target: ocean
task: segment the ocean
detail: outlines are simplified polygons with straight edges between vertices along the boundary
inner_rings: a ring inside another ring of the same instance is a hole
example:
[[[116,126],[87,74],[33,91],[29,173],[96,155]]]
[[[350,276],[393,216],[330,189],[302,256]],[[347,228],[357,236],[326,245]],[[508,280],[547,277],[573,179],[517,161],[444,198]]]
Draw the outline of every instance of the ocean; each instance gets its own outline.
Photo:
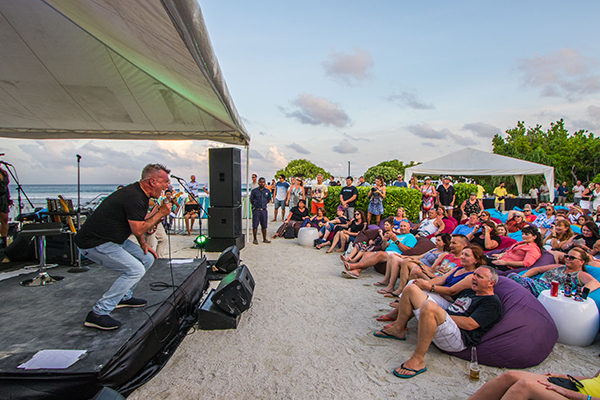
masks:
[[[47,204],[46,199],[57,199],[58,195],[62,195],[65,199],[71,199],[75,209],[77,206],[78,196],[76,184],[22,184],[23,192],[21,198],[23,206],[23,213],[31,212],[37,207],[41,207],[45,208]],[[89,207],[95,208],[103,199],[114,191],[119,184],[81,184],[81,205],[83,209]],[[10,208],[9,218],[13,218],[18,215],[18,196],[16,184],[10,184],[9,187],[14,206]],[[172,184],[175,190],[180,190],[180,185],[176,182]],[[245,183],[242,186],[242,195],[245,195]],[[27,198],[32,202],[33,208],[30,205]],[[200,197],[204,193],[200,191]]]

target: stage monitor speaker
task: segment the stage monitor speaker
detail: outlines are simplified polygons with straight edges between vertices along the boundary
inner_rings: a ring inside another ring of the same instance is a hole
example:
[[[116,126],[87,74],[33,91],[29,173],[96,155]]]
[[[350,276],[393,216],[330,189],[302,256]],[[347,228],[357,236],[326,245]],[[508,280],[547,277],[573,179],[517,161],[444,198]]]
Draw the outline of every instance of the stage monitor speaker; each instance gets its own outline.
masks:
[[[209,180],[210,202],[212,207],[235,207],[241,205],[241,151],[236,148],[213,148],[209,150]]]
[[[97,393],[93,398],[92,400],[125,400],[125,397],[124,397],[118,392],[108,387],[105,387]]]
[[[211,238],[236,238],[242,234],[242,213],[241,206],[235,207],[209,207],[208,212],[210,216],[208,220],[208,233]]]
[[[73,233],[67,232],[59,235],[46,237],[46,261],[49,263],[56,263],[60,265],[75,265],[77,261],[77,251],[78,251],[73,239],[74,235]]]
[[[239,267],[240,260],[239,255],[240,252],[237,246],[233,245],[224,250],[220,256],[215,264],[215,268],[222,273],[230,273]]]
[[[251,302],[255,285],[254,280],[247,266],[242,265],[226,276],[225,276],[217,288],[212,299],[213,303],[224,311],[232,315],[239,315],[250,307]]]

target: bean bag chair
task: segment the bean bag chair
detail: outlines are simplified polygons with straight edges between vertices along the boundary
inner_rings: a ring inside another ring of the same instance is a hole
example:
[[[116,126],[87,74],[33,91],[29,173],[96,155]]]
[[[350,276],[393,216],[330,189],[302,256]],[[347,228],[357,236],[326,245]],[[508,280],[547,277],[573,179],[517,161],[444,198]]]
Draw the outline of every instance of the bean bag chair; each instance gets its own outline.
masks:
[[[596,280],[600,281],[600,268],[591,266],[587,265],[589,266],[586,266],[586,272],[593,276]],[[593,300],[596,304],[599,310],[600,310],[600,289],[596,289],[590,293],[588,297]]]
[[[421,237],[417,237],[417,244],[412,248],[403,253],[405,255],[411,256],[423,254],[434,248],[435,244],[429,238]],[[376,271],[382,274],[385,274],[386,268],[386,263],[379,263],[374,266]]]
[[[484,211],[488,211],[492,220],[497,223],[506,223],[509,214],[505,214],[499,211],[494,208],[489,208],[491,209],[487,209]]]
[[[541,257],[531,266],[531,268],[545,265],[554,264],[555,262],[554,256],[549,252],[544,250]],[[519,273],[530,268],[521,267],[523,268],[518,268],[506,271],[502,271],[498,270],[498,274],[501,276],[507,276],[509,273],[514,272]]]
[[[495,291],[502,303],[504,314],[502,320],[483,336],[482,341],[477,347],[478,363],[494,367],[519,369],[533,367],[545,360],[552,350],[558,338],[558,331],[551,317],[543,306],[532,294],[515,282],[507,278],[500,276]],[[469,361],[472,349],[468,348],[460,352],[449,352],[447,353]]]
[[[517,231],[512,233],[511,234],[510,232],[508,236],[516,241],[516,242],[523,241],[522,235],[522,231],[520,230]]]
[[[518,241],[514,239],[515,238],[504,236],[500,236],[501,240],[501,242],[497,248],[493,250],[502,250],[506,249],[510,247]]]

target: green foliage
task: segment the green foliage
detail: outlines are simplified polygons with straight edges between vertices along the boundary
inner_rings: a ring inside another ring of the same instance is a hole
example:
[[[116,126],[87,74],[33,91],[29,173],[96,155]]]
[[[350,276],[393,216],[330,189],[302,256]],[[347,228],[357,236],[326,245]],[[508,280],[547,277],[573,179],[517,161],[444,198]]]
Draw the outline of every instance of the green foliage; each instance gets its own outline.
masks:
[[[401,206],[404,207],[408,218],[412,221],[416,221],[420,210],[421,200],[421,194],[418,190],[405,188],[386,187],[386,198],[383,200],[384,210],[383,218],[396,215],[397,208]],[[339,198],[342,187],[328,187],[328,195],[324,202],[328,218],[335,218],[337,206],[340,204]],[[358,197],[356,201],[356,209],[361,209],[367,212],[369,201],[368,194],[371,189],[370,187],[357,187],[358,193]]]
[[[475,184],[459,183],[454,185],[456,198],[455,201],[455,208],[459,208],[462,202],[470,197],[470,193],[474,192],[477,193],[477,187]]]
[[[570,188],[577,180],[589,183],[600,171],[600,138],[594,137],[593,133],[583,130],[571,134],[564,128],[564,119],[555,122],[550,124],[550,128],[543,132],[541,125],[525,128],[524,122],[519,121],[516,127],[506,131],[506,139],[497,134],[493,139],[494,154],[495,153],[555,167],[555,179],[558,184],[565,181]],[[539,187],[543,180],[543,176],[524,176],[524,191],[528,191],[534,183]],[[495,187],[504,178],[496,177],[487,181],[486,191]],[[508,192],[514,192],[514,181],[506,179]]]
[[[384,161],[376,165],[371,167],[365,172],[364,177],[367,182],[374,184],[376,176],[380,175],[383,177],[386,184],[392,182],[396,180],[398,174],[404,175],[406,167],[409,167],[420,164],[410,160],[410,164],[405,164],[401,161],[396,159],[394,160]]]
[[[310,161],[305,159],[298,159],[296,160],[291,160],[285,168],[278,170],[275,174],[274,178],[277,179],[280,174],[285,174],[286,179],[293,176],[298,177],[306,178],[315,179],[318,174],[322,174],[325,180],[331,174],[322,168],[316,165]]]

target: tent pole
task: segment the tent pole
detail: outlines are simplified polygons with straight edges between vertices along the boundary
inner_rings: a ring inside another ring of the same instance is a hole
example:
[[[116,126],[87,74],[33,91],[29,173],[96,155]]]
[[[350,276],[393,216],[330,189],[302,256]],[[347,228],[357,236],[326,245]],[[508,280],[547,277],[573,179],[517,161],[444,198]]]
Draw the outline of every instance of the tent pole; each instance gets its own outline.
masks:
[[[246,243],[250,242],[249,241],[250,229],[250,221],[249,217],[250,211],[250,207],[249,203],[250,195],[249,162],[249,151],[250,145],[249,147],[249,143],[246,147],[246,187],[247,185],[246,192],[245,211],[244,211],[246,218]]]

